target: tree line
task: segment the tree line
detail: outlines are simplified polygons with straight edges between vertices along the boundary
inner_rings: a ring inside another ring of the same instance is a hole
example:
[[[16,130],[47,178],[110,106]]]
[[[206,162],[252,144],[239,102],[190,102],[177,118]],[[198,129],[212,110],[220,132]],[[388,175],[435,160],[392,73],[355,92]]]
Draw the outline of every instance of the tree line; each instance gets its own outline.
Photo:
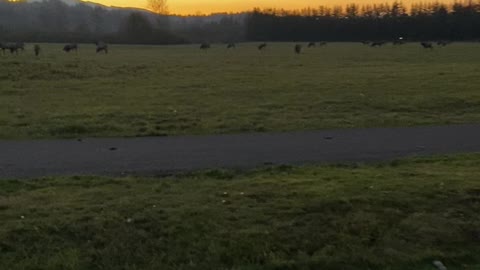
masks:
[[[408,8],[401,2],[365,5],[351,4],[344,6],[339,6],[311,8],[290,11],[281,9],[255,9],[248,17],[246,23],[246,36],[248,40],[263,41],[313,41],[317,40],[338,41],[385,40],[394,40],[402,37],[408,40],[475,40],[480,39],[480,2],[457,2],[449,4],[441,3],[414,3]]]
[[[145,44],[214,43],[220,42],[226,43],[250,41],[344,41],[379,40],[389,41],[403,37],[407,40],[480,40],[480,2],[457,2],[449,4],[437,3],[415,3],[408,7],[399,2],[365,5],[351,4],[343,6],[308,8],[300,10],[266,9],[255,9],[251,12],[236,14],[216,14],[208,16],[176,16],[162,15],[144,10],[109,8],[82,1],[75,5],[69,5],[59,0],[49,0],[34,2],[0,0],[0,41],[87,43],[100,40],[110,43]],[[166,0],[150,0],[157,3],[158,9],[167,12]]]

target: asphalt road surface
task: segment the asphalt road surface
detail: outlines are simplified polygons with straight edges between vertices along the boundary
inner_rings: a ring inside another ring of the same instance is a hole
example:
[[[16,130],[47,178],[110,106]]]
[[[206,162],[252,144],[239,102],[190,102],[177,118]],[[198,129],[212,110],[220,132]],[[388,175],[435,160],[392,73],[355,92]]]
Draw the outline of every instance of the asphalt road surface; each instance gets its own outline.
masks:
[[[316,163],[361,162],[389,160],[402,157],[473,152],[480,152],[480,125],[469,125],[426,127],[358,129],[330,130],[311,132],[273,133],[199,136],[124,138],[102,138],[74,140],[4,141],[0,141],[0,179],[35,178],[49,176],[74,175],[160,175],[177,172],[216,168],[250,168],[267,164],[289,164],[294,165]]]

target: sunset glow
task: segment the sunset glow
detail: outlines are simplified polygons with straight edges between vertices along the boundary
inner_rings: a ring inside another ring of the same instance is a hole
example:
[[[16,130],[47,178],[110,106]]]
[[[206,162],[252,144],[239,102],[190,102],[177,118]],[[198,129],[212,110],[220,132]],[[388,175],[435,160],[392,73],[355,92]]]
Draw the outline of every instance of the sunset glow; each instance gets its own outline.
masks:
[[[235,12],[251,10],[255,7],[266,8],[274,8],[297,9],[308,7],[316,7],[322,5],[330,6],[336,4],[342,5],[352,3],[365,4],[393,2],[393,0],[389,1],[381,0],[338,0],[334,1],[322,0],[219,0],[170,0],[168,3],[170,12],[176,14],[195,14],[199,13],[203,14],[207,13],[226,12]],[[146,8],[146,0],[92,0],[95,2],[110,6],[129,7],[133,7]],[[410,1],[401,1],[407,5]]]

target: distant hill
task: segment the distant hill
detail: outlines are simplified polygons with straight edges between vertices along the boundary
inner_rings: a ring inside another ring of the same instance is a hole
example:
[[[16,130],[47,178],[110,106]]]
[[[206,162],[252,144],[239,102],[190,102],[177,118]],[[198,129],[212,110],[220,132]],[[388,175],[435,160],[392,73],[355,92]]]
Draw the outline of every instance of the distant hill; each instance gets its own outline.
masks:
[[[54,1],[58,1],[63,3],[69,6],[84,5],[92,7],[97,7],[102,8],[108,10],[122,10],[135,11],[139,11],[148,13],[152,13],[151,12],[145,9],[130,7],[132,8],[126,8],[111,6],[102,5],[102,4],[89,1],[75,0],[53,0]],[[28,0],[25,2],[30,3],[41,3],[45,2],[52,1],[52,0]]]
[[[5,0],[0,0],[0,41],[11,40],[54,41],[58,42],[69,41],[83,42],[98,39],[104,39],[119,42],[137,43],[144,42],[152,43],[191,42],[230,42],[243,40],[245,29],[245,22],[246,14],[215,14],[208,16],[169,16],[159,15],[144,9],[132,8],[111,7],[91,2],[76,0],[28,0],[24,2],[12,2]],[[126,36],[125,33],[129,31],[131,36],[136,36],[132,29],[136,29],[150,38],[142,40]]]
[[[108,10],[113,10],[131,12],[133,11],[140,12],[151,15],[158,16],[158,15],[146,9],[130,7],[124,7],[108,6],[93,2],[89,1],[75,0],[53,0],[53,1],[59,1],[69,6],[84,5],[92,7],[97,7],[102,8]],[[233,14],[223,13],[215,13],[217,14],[203,15],[180,16],[178,15],[169,15],[168,17],[174,18],[181,20],[194,20],[197,22],[199,19],[205,22],[212,22],[219,21],[226,16],[234,17],[240,20],[245,19],[246,13]],[[51,1],[51,0],[27,0],[28,3],[39,3]]]
[[[81,3],[83,1],[75,0],[58,0],[68,5],[73,6]],[[38,2],[42,2],[45,0],[27,0],[27,2],[31,3]]]

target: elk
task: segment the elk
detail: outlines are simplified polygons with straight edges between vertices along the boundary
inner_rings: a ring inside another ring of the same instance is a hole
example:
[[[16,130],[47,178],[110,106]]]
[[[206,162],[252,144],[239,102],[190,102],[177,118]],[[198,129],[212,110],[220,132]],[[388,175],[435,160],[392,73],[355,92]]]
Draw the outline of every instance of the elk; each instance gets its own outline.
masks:
[[[318,44],[319,46],[323,46],[327,45],[327,42],[323,41]]]
[[[422,42],[420,43],[423,48],[428,49],[433,49],[433,47],[432,43],[428,42]]]
[[[7,44],[6,44],[2,42],[0,42],[0,49],[2,50],[3,54],[5,54],[5,50],[9,49],[7,48]]]
[[[316,47],[316,43],[315,42],[311,42],[307,44],[309,45],[306,47],[311,48]]]
[[[75,43],[71,43],[73,44],[68,44],[64,46],[63,51],[67,52],[68,54],[69,52],[74,50],[76,53],[78,50],[78,45]]]
[[[451,43],[450,41],[440,40],[442,41],[437,41],[437,45],[444,47],[445,46]]]
[[[369,45],[372,47],[379,47],[383,46],[386,42],[382,41],[378,42],[373,42]]]
[[[101,41],[97,42],[95,42],[96,46],[96,53],[102,52],[102,51],[106,54],[108,54],[108,45],[105,43]]]
[[[212,48],[211,47],[211,45],[207,43],[202,43],[200,47],[200,49],[204,50]]]
[[[236,48],[236,44],[234,43],[230,43],[227,45],[227,49]]]
[[[17,50],[21,50],[24,51],[25,49],[25,44],[22,42],[17,42],[15,43],[14,44],[14,45]]]
[[[265,43],[263,43],[258,46],[258,50],[262,51],[263,50],[267,47],[267,44]]]
[[[403,37],[399,37],[395,39],[394,39],[392,43],[394,44],[392,45],[401,45],[405,44],[405,41]]]
[[[296,44],[294,48],[294,50],[296,54],[300,54],[302,49],[302,45],[298,44]]]
[[[34,51],[35,55],[36,56],[38,57],[41,51],[41,49],[39,45],[37,43],[34,47]]]
[[[24,51],[24,48],[25,46],[23,42],[17,42],[15,43],[7,43],[3,45],[2,49],[3,51],[8,50],[9,50],[11,54],[16,53],[14,54],[18,54],[19,49],[20,50]]]

